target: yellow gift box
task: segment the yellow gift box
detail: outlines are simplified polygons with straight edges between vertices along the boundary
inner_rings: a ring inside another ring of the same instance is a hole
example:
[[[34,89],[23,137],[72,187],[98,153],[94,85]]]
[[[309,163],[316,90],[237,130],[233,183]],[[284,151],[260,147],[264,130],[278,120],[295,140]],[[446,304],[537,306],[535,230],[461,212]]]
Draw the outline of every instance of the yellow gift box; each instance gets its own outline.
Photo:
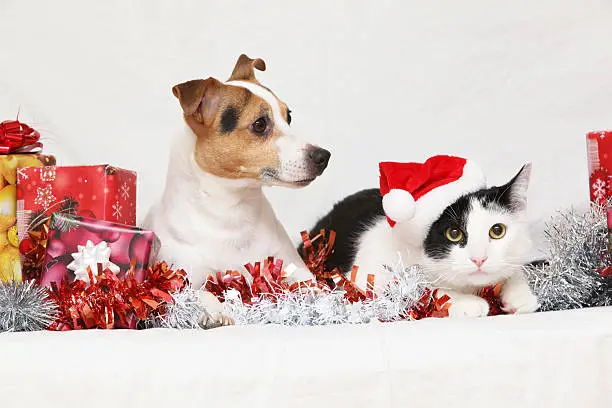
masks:
[[[48,166],[55,165],[55,160],[54,156],[38,154],[10,154],[8,155],[0,155],[0,281],[6,282],[11,280],[18,281],[22,281],[22,273],[16,221],[16,186],[17,172],[19,168]]]

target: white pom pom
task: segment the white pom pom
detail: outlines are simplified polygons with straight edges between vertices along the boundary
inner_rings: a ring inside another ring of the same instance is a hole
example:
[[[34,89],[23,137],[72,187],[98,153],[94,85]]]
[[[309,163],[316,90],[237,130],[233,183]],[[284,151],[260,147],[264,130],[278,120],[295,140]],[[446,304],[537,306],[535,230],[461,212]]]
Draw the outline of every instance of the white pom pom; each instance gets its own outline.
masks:
[[[383,196],[383,200],[382,202],[385,213],[390,219],[396,222],[400,222],[408,220],[414,216],[416,208],[415,207],[415,201],[412,195],[408,191],[400,189],[393,189]]]

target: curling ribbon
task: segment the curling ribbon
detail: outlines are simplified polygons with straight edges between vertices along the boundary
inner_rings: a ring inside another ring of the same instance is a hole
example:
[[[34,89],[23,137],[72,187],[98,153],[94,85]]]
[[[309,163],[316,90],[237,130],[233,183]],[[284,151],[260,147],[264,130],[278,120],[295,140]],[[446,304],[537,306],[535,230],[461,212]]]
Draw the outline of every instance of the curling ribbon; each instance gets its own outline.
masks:
[[[9,121],[0,122],[0,154],[29,153],[41,152],[43,144],[39,141],[40,137],[40,133],[29,126],[18,121]]]

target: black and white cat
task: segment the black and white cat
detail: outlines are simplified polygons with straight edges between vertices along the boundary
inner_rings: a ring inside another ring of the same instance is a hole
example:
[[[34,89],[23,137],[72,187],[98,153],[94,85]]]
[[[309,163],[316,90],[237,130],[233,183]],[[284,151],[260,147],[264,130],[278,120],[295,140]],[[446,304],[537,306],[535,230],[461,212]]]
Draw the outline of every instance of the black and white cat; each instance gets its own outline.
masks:
[[[405,265],[420,265],[430,282],[451,297],[450,316],[486,316],[490,310],[487,302],[474,294],[480,289],[503,281],[501,300],[505,311],[509,313],[530,313],[538,309],[538,302],[527,283],[522,268],[528,261],[531,243],[526,215],[526,195],[531,172],[531,164],[527,164],[504,186],[488,187],[481,187],[465,193],[450,201],[450,205],[442,204],[441,214],[435,214],[423,231],[407,222],[392,226],[387,218],[380,189],[363,190],[348,197],[335,205],[332,210],[317,223],[311,231],[315,233],[321,229],[332,230],[337,234],[335,250],[326,262],[329,269],[337,267],[346,274],[354,264],[360,266],[356,284],[365,289],[368,274],[375,274],[375,290],[380,290],[394,275],[385,266],[396,266],[399,256]]]

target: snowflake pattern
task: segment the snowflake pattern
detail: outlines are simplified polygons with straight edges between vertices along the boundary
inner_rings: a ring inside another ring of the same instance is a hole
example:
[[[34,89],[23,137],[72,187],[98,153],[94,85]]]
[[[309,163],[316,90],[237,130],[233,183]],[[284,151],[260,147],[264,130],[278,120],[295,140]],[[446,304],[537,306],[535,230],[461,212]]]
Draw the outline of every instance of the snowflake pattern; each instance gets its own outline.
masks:
[[[120,193],[123,200],[127,200],[130,196],[130,187],[125,181],[120,188]]]
[[[27,168],[18,168],[17,170],[18,178],[21,180],[26,180],[30,177],[26,174],[28,173],[25,171]]]
[[[598,201],[605,199],[607,191],[607,185],[606,181],[605,181],[600,178],[596,178],[592,185],[592,186],[594,198]]]
[[[40,177],[41,181],[46,182],[51,182],[55,181],[56,175],[56,170],[55,166],[46,166],[41,169],[40,173]]]
[[[121,216],[122,216],[121,209],[122,211],[122,206],[119,202],[118,199],[112,206],[113,211],[113,215],[118,221]]]
[[[42,207],[46,210],[57,198],[53,195],[53,190],[51,185],[47,185],[44,187],[37,187],[36,196],[34,203]]]

